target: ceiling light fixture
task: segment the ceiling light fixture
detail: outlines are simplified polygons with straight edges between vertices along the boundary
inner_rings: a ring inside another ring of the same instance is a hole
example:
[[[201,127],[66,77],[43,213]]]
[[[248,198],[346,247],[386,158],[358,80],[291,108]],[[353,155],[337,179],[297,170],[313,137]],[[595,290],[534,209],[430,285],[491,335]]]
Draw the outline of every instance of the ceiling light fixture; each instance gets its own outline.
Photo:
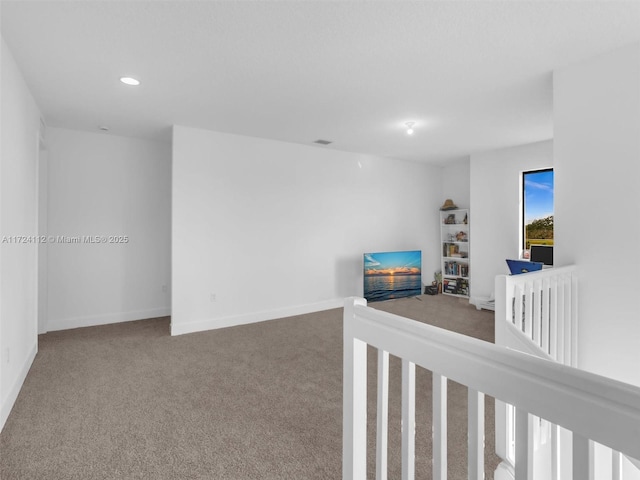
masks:
[[[137,86],[140,85],[140,81],[132,77],[121,77],[120,80],[123,83],[127,85],[133,86]]]
[[[406,132],[408,136],[409,135],[413,135],[414,131],[413,127],[415,123],[416,122],[406,122],[405,125],[407,128]]]

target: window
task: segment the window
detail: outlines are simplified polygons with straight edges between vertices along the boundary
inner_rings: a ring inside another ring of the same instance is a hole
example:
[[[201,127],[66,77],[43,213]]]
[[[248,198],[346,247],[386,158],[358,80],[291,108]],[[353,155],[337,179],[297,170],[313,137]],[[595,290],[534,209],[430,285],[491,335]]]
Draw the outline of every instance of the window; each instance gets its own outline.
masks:
[[[554,245],[554,174],[553,169],[540,170],[523,172],[522,181],[522,187],[523,197],[522,201],[523,209],[522,215],[523,221],[523,241],[524,257],[528,258],[530,244]]]

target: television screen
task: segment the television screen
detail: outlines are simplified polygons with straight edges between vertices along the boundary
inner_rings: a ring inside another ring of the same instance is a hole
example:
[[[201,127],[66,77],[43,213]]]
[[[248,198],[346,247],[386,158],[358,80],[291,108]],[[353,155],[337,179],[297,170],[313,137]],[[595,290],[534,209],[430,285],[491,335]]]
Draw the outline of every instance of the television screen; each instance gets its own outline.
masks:
[[[553,265],[553,246],[549,245],[536,245],[532,244],[530,247],[530,261],[535,262],[539,262],[549,266]]]
[[[412,251],[364,253],[364,297],[368,302],[372,302],[420,295],[422,286],[421,275],[421,251]]]

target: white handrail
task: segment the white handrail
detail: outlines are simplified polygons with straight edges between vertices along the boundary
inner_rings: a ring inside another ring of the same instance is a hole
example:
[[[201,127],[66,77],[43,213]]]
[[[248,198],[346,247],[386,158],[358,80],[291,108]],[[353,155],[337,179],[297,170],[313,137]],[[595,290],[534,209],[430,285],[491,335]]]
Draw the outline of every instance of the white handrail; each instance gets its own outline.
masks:
[[[515,275],[496,276],[495,327],[495,344],[577,368],[577,278],[575,265]],[[495,407],[496,454],[504,460],[496,469],[505,472],[500,478],[514,478],[513,466],[518,452],[526,443],[532,452],[531,477],[538,479],[560,480],[562,470],[569,460],[565,453],[569,448],[569,438],[560,441],[560,432],[557,426],[544,422],[546,433],[542,439],[539,429],[537,435],[530,431],[531,438],[523,438],[515,433],[516,409],[496,400]],[[537,464],[535,476],[533,465],[539,459],[543,462]],[[545,463],[543,449],[549,458]]]
[[[578,322],[577,306],[578,296],[578,268],[574,265],[565,266],[517,275],[504,275],[496,277],[495,328],[495,340],[496,344],[534,355],[538,357],[576,367],[578,366],[577,354]],[[514,411],[508,410],[504,403],[496,401],[496,453],[506,461],[507,469],[513,462],[513,445],[518,442],[513,436],[511,425],[515,422]],[[559,478],[560,446],[551,447],[552,462],[556,465],[550,469],[554,480]],[[621,478],[615,474],[619,469],[619,453],[613,451],[613,478]],[[632,457],[625,457],[640,471],[640,462]],[[551,426],[556,432],[551,435],[552,442],[558,442],[557,427]]]
[[[495,344],[507,346],[529,353],[577,367],[577,268],[573,266],[565,266],[517,275],[502,275],[495,278],[496,300],[495,305],[496,310]]]
[[[344,377],[343,479],[366,479],[366,345],[370,345],[478,391],[513,405],[520,411],[539,416],[574,432],[577,438],[588,438],[635,458],[640,458],[640,388],[482,341],[367,307],[364,299],[351,298],[346,301],[344,315]]]

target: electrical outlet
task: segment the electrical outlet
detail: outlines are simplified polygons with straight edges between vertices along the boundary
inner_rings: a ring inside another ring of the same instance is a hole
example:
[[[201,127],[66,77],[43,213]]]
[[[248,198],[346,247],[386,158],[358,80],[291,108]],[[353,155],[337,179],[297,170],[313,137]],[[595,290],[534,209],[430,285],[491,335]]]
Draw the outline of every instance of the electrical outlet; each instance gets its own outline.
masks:
[[[167,293],[168,289],[167,285],[162,285],[162,287],[161,288],[163,293]]]
[[[210,301],[212,302],[216,302],[217,298],[215,293],[211,293],[210,297]]]

